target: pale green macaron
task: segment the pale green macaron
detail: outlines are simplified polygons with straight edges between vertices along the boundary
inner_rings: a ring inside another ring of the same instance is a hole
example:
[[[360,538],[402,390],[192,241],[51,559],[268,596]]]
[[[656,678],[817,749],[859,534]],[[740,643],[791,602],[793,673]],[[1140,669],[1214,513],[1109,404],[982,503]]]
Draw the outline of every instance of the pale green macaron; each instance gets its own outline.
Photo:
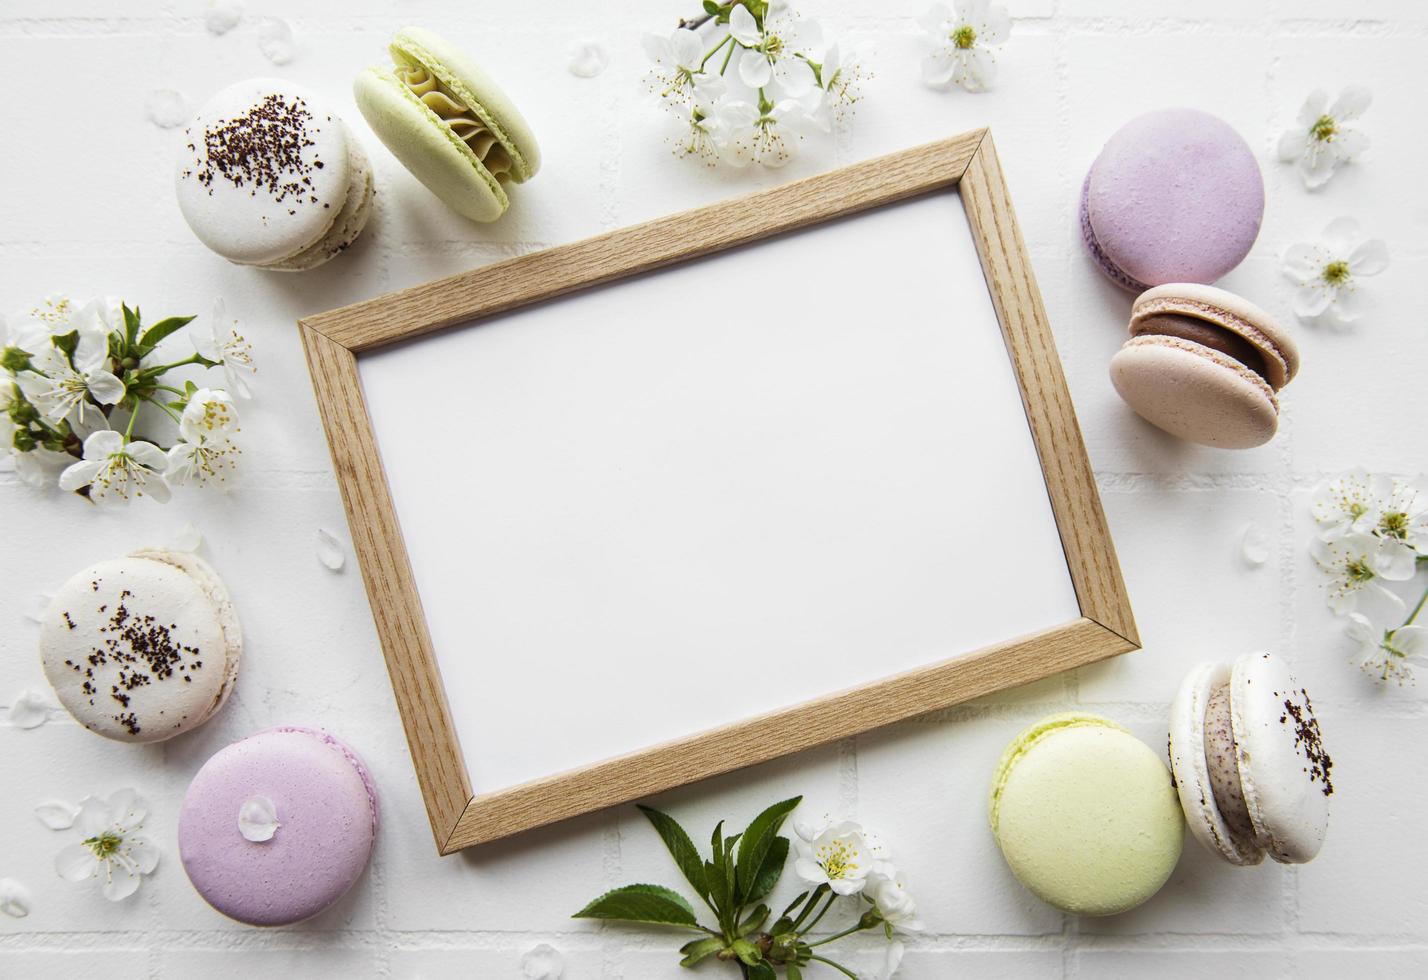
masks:
[[[1119,725],[1096,715],[1072,712],[1049,716],[1024,729],[1005,750],[994,775],[990,804],[991,829],[1017,880],[1048,904],[1078,915],[1107,915],[1126,911],[1151,898],[1163,885],[1177,864],[1183,845],[1184,821],[1170,772],[1157,753]]]
[[[504,182],[526,182],[540,169],[540,150],[527,122],[502,90],[465,54],[436,33],[411,26],[398,32],[389,46],[394,68],[370,68],[360,73],[353,86],[357,105],[378,138],[416,178],[452,209],[472,220],[486,222],[499,218],[510,206]]]

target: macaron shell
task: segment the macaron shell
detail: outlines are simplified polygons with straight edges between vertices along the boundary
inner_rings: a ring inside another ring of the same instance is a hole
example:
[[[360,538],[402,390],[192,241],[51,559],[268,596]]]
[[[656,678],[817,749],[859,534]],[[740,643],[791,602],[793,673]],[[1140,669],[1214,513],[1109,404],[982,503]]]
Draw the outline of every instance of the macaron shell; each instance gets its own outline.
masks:
[[[1297,375],[1300,364],[1298,348],[1287,330],[1269,313],[1238,295],[1216,287],[1193,283],[1172,283],[1150,289],[1139,296],[1133,305],[1129,328],[1132,335],[1138,335],[1145,320],[1159,314],[1179,314],[1202,319],[1237,334],[1255,346],[1264,355],[1268,382],[1278,391]]]
[[[398,32],[391,44],[394,55],[398,52],[426,67],[472,111],[510,152],[514,165],[510,175],[515,182],[527,181],[539,171],[541,160],[538,143],[526,120],[502,89],[459,48],[434,32],[417,27],[407,27]]]
[[[1237,839],[1220,814],[1213,793],[1206,753],[1205,722],[1207,705],[1212,691],[1229,680],[1230,672],[1226,665],[1207,663],[1196,667],[1185,678],[1171,707],[1169,748],[1173,773],[1180,804],[1193,835],[1207,849],[1235,865],[1255,865],[1263,860],[1264,852],[1251,842]]]
[[[342,209],[324,237],[295,256],[263,267],[273,271],[305,271],[323,264],[350,247],[364,229],[370,217],[374,191],[372,169],[366,154],[357,139],[348,138],[350,186]]]
[[[1260,376],[1232,358],[1198,344],[1172,337],[1146,335],[1130,339],[1111,360],[1110,373],[1114,387],[1129,406],[1148,422],[1181,439],[1218,448],[1248,448],[1264,444],[1274,436],[1278,423],[1278,404],[1272,389]]]
[[[1261,846],[1280,863],[1304,863],[1315,858],[1324,843],[1329,817],[1329,797],[1332,793],[1331,762],[1323,752],[1318,726],[1306,693],[1299,687],[1283,661],[1264,652],[1243,656],[1234,663],[1231,680],[1231,710],[1245,800]]]
[[[294,257],[325,237],[345,204],[350,182],[348,132],[323,98],[302,87],[280,79],[256,78],[236,83],[220,91],[205,105],[185,131],[176,169],[176,189],[181,212],[196,236],[213,251],[235,263],[264,266]],[[304,144],[298,151],[302,171],[282,172],[279,183],[300,185],[301,191],[278,192],[245,176],[237,184],[212,167],[205,134],[212,131],[219,142],[226,126],[231,126],[271,96],[277,96],[280,104],[302,119]]]
[[[191,782],[179,815],[179,855],[192,884],[214,909],[240,922],[262,926],[291,924],[316,915],[336,903],[361,876],[369,861],[375,838],[377,812],[371,778],[352,750],[328,734],[307,729],[287,728],[264,731],[226,747],[209,759]],[[270,841],[248,841],[239,830],[238,817],[244,802],[260,796],[273,802],[279,825]]]
[[[142,554],[93,564],[62,585],[41,620],[39,647],[43,668],[61,703],[83,726],[105,737],[126,742],[156,742],[203,725],[222,705],[233,688],[242,644],[235,613],[216,574],[195,558],[193,564]]]
[[[1079,216],[1082,241],[1093,261],[1101,272],[1115,284],[1126,290],[1139,293],[1147,289],[1147,285],[1133,278],[1111,260],[1097,239],[1089,217],[1087,196],[1091,177],[1090,171],[1083,181],[1079,206]]]
[[[359,74],[354,84],[354,96],[360,111],[380,140],[417,179],[448,206],[469,219],[480,222],[494,221],[506,211],[509,201],[504,189],[465,143],[461,142],[443,121],[391,72],[379,69],[369,69]]]
[[[1264,211],[1264,184],[1252,150],[1232,127],[1213,115],[1195,109],[1179,108],[1154,111],[1133,119],[1113,135],[1091,167],[1086,190],[1086,221],[1110,261],[1131,279],[1151,286],[1171,282],[1212,282],[1229,272],[1247,255],[1258,234]]]
[[[1182,851],[1184,822],[1169,772],[1159,756],[1141,741],[1113,724],[1102,719],[1061,725],[1018,737],[1008,770],[999,774],[994,822],[995,837],[1014,875],[1033,893],[1055,907],[1081,915],[1107,915],[1129,910],[1153,896],[1170,876]]]
[[[225,584],[209,564],[191,552],[154,548],[136,550],[131,556],[168,563],[182,570],[194,580],[213,603],[225,641],[224,660],[224,685],[205,720],[218,712],[236,686],[243,644],[241,625]]]

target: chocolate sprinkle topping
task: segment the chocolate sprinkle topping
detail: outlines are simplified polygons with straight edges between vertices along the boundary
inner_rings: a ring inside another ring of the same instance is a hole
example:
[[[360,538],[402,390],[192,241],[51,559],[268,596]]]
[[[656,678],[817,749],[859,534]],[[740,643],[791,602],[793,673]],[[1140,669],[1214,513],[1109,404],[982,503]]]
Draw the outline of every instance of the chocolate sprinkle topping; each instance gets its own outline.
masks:
[[[278,203],[292,199],[294,204],[302,204],[310,197],[311,173],[325,166],[320,159],[304,160],[304,150],[315,145],[309,125],[315,118],[303,99],[273,93],[235,118],[218,121],[206,127],[202,135],[202,151],[191,170],[184,170],[183,177],[193,176],[212,192],[214,180],[227,180],[237,188],[250,187],[251,197],[265,191]]]
[[[198,647],[180,643],[175,636],[177,625],[160,623],[153,615],[134,613],[126,602],[134,597],[128,589],[120,591],[117,604],[100,631],[102,638],[84,659],[89,666],[83,672],[87,678],[80,687],[93,706],[99,691],[93,682],[93,668],[111,663],[118,667],[116,683],[111,685],[109,697],[123,709],[130,708],[131,695],[127,692],[179,676],[191,683],[189,672],[203,668]],[[122,710],[111,717],[131,734],[136,735],[142,731],[134,711]],[[72,630],[75,626],[68,610],[62,614]],[[71,661],[65,662],[78,673],[82,668]],[[98,607],[98,612],[105,613],[109,609],[107,604]],[[97,592],[99,584],[96,580],[92,590]],[[183,662],[186,655],[193,659],[188,663]]]
[[[1309,765],[1306,770],[1311,782],[1322,782],[1322,792],[1327,797],[1334,793],[1330,774],[1334,763],[1323,747],[1320,726],[1313,712],[1311,703],[1306,690],[1302,688],[1297,692],[1303,699],[1302,705],[1296,701],[1292,692],[1283,700],[1284,712],[1279,719],[1281,724],[1294,723],[1295,747],[1301,749]]]

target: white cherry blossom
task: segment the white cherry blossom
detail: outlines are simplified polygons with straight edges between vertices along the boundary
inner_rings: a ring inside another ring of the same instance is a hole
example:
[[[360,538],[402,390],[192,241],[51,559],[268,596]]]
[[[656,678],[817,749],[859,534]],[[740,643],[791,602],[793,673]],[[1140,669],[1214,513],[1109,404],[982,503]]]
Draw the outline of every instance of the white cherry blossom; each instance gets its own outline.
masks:
[[[196,352],[207,360],[220,362],[223,368],[227,390],[240,399],[251,399],[252,377],[257,372],[252,355],[252,345],[241,332],[238,321],[228,317],[224,300],[220,298],[213,304],[209,333],[195,332],[192,339]]]
[[[1363,239],[1358,222],[1351,218],[1342,217],[1330,222],[1319,241],[1292,245],[1283,256],[1283,273],[1298,285],[1291,305],[1297,317],[1308,322],[1322,322],[1332,326],[1347,326],[1360,318],[1362,311],[1362,298],[1359,292],[1360,280],[1382,273],[1390,263],[1386,244],[1381,239]]]
[[[1358,646],[1359,665],[1365,672],[1375,675],[1381,680],[1393,679],[1402,684],[1412,679],[1414,669],[1428,662],[1428,627],[1410,624],[1401,626],[1393,630],[1385,630],[1377,626],[1362,613],[1349,613],[1346,631]]]
[[[1349,86],[1330,106],[1328,94],[1323,89],[1316,89],[1308,96],[1294,123],[1281,137],[1278,143],[1278,155],[1281,161],[1294,163],[1306,187],[1313,189],[1323,185],[1331,178],[1339,166],[1352,160],[1368,148],[1370,142],[1367,136],[1348,125],[1362,115],[1372,101],[1371,93],[1361,86]]]
[[[1317,539],[1311,543],[1311,555],[1330,578],[1328,585],[1328,604],[1335,613],[1345,615],[1355,611],[1359,597],[1366,590],[1377,592],[1399,606],[1403,605],[1402,599],[1383,585],[1383,581],[1405,581],[1413,577],[1415,566],[1413,556],[1385,546],[1385,542],[1371,534],[1352,532],[1329,540]]]
[[[100,878],[104,897],[114,902],[129,897],[139,888],[142,877],[155,871],[159,858],[158,848],[139,833],[148,811],[133,789],[121,789],[105,801],[88,796],[80,802],[76,825],[84,839],[61,850],[54,861],[59,876],[71,882]]]
[[[62,490],[73,491],[88,486],[90,500],[98,504],[113,506],[128,503],[131,498],[145,496],[164,503],[170,498],[170,490],[162,475],[167,466],[167,458],[163,450],[146,441],[126,439],[122,433],[110,430],[101,430],[90,435],[83,444],[83,460],[69,466],[60,474],[59,485]]]
[[[943,3],[935,3],[917,22],[930,36],[930,50],[922,63],[923,80],[930,86],[943,87],[955,84],[970,92],[986,91],[995,79],[997,68],[995,56],[989,48],[1002,44],[1010,34],[1011,20],[1004,6],[991,4],[986,0],[958,0],[953,10]]]

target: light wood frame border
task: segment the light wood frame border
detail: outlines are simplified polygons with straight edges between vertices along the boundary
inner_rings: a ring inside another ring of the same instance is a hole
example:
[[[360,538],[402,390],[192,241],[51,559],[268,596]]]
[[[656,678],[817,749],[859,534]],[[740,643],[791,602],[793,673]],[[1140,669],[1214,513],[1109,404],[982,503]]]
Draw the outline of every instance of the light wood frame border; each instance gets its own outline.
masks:
[[[437,847],[444,854],[838,739],[1140,647],[1130,606],[1047,318],[989,132],[981,129],[753,194],[487,266],[298,321],[300,332],[355,548]],[[868,684],[495,792],[474,797],[361,387],[356,357],[376,348],[688,259],[953,186],[960,192],[1022,396],[1082,615],[1066,623]]]

